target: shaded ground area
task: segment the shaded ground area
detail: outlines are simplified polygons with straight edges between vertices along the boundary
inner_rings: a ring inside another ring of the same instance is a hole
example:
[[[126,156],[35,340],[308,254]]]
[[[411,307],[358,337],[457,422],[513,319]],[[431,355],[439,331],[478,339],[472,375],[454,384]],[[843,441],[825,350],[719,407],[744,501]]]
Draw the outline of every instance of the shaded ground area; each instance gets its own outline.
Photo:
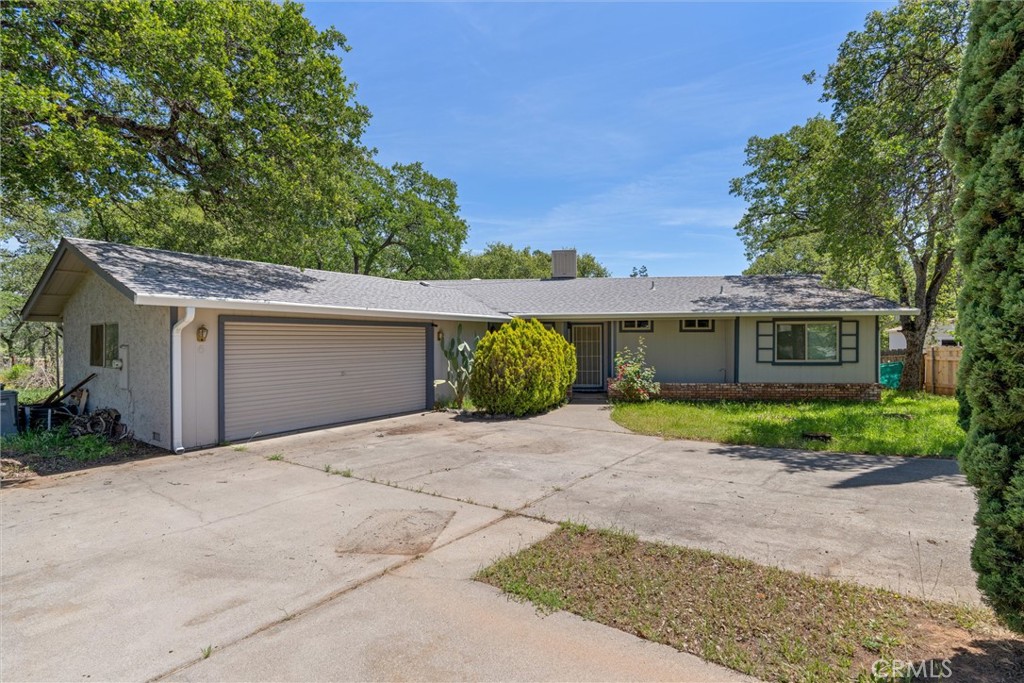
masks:
[[[999,627],[990,610],[910,598],[887,591],[811,577],[718,554],[643,541],[622,532],[595,531],[579,525],[566,524],[541,542],[482,571],[477,578],[548,610],[564,610],[767,680],[841,681],[870,679],[872,673],[893,674],[896,661],[922,663],[925,670],[948,673],[943,678],[961,681],[1008,682],[1024,679],[1024,640]]]

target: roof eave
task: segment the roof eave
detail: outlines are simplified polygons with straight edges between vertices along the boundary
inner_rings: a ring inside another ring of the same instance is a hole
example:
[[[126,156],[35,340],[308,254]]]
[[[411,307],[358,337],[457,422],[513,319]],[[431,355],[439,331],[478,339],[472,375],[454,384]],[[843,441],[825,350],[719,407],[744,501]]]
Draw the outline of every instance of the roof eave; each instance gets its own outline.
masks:
[[[71,241],[62,237],[47,266],[21,310],[20,315],[22,320],[32,322],[58,322],[62,321],[62,316],[44,315],[33,315],[32,310],[35,306],[40,296],[44,293],[49,282],[64,256],[69,253],[73,255],[93,273],[97,275],[123,295],[134,302],[136,298],[135,293],[87,256]]]
[[[194,298],[166,295],[140,294],[135,297],[135,303],[141,305],[208,308],[235,311],[274,313],[293,313],[327,315],[349,315],[367,318],[392,318],[418,320],[442,320],[500,322],[509,320],[511,316],[499,315],[451,313],[411,310],[398,310],[362,307],[349,307],[294,303],[274,301],[259,301],[228,299]]]
[[[689,317],[720,318],[745,317],[791,317],[796,316],[833,317],[839,315],[859,315],[866,316],[889,315],[919,315],[921,310],[914,308],[893,308],[891,309],[810,309],[764,310],[696,311],[660,311],[579,313],[559,312],[508,312],[511,317],[530,318],[588,320],[609,320],[638,318],[649,319]]]

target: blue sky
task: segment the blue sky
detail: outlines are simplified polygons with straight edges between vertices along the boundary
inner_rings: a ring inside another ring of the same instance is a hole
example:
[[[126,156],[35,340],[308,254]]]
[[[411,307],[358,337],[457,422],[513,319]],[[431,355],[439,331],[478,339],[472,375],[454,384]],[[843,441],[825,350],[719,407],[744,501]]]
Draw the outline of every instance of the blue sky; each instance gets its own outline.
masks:
[[[747,264],[734,229],[744,204],[727,193],[730,178],[744,174],[744,147],[749,136],[779,133],[828,107],[819,101],[820,86],[807,86],[800,76],[813,69],[824,73],[846,33],[861,28],[866,14],[883,3],[557,3],[464,4],[460,3],[308,3],[306,14],[321,29],[333,24],[346,35],[352,50],[344,56],[344,71],[358,86],[358,99],[374,113],[365,142],[377,148],[384,163],[422,161],[430,172],[457,181],[462,214],[471,227],[467,247],[477,251],[493,240],[544,249],[572,247],[593,253],[618,276],[627,275],[633,266],[646,265],[652,275],[727,274],[740,272]]]

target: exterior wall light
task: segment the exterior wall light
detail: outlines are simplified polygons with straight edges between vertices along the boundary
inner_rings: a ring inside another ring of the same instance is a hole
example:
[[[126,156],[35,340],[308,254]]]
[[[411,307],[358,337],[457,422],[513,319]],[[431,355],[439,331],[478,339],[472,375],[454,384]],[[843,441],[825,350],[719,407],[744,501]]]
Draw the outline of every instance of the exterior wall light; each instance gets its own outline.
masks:
[[[204,325],[200,325],[196,332],[196,336],[197,342],[206,342],[208,334],[208,328]]]

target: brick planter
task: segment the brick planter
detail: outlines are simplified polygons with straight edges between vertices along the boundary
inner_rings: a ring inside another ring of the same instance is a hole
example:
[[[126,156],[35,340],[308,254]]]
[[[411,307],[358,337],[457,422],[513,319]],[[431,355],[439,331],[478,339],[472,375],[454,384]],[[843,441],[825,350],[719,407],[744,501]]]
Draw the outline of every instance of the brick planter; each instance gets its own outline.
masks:
[[[798,383],[662,383],[659,398],[667,400],[691,400],[780,401],[826,400],[845,401],[878,401],[881,397],[882,385],[873,383],[841,384]],[[621,396],[609,385],[608,397],[613,400]]]

